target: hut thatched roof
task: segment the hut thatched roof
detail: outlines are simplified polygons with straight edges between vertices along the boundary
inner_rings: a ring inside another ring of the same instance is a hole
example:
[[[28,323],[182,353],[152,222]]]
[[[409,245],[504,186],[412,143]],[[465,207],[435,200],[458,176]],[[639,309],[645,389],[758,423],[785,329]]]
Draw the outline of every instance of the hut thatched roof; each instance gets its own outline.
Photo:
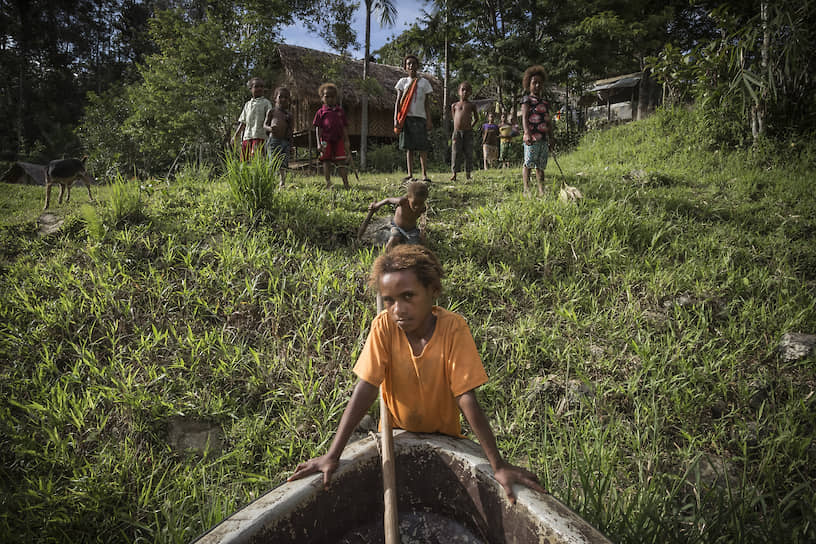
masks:
[[[284,79],[276,81],[276,85],[284,85],[289,88],[294,98],[307,98],[316,102],[321,102],[317,92],[322,83],[330,81],[337,85],[341,93],[344,107],[357,106],[360,102],[360,89],[362,81],[363,60],[355,60],[330,53],[293,45],[279,44],[277,47]],[[376,108],[393,109],[396,92],[393,88],[399,79],[406,76],[406,72],[399,67],[369,62],[369,76],[378,82],[383,92],[379,95],[369,94],[369,106]],[[427,73],[420,74],[432,84],[437,103],[441,103],[442,86],[438,79]]]
[[[0,177],[0,181],[7,183],[12,183],[31,184],[45,185],[45,172],[48,165],[43,165],[18,161],[11,165],[11,167]],[[34,180],[32,184],[29,180]]]

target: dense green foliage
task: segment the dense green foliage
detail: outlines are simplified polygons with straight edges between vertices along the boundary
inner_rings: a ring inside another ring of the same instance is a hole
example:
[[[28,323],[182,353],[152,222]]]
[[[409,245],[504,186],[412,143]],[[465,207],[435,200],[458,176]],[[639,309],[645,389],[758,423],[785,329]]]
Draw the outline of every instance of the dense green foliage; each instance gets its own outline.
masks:
[[[806,135],[816,128],[816,80],[812,76],[814,69],[813,51],[816,43],[816,4],[813,0],[768,2],[764,0],[750,3],[724,3],[711,12],[710,18],[720,31],[720,37],[691,44],[685,48],[672,43],[666,44],[657,56],[648,59],[655,77],[663,84],[667,103],[694,102],[709,128],[708,139],[718,145],[741,145],[752,139],[751,122],[759,113],[769,128],[761,132],[777,136]],[[765,7],[765,18],[760,7]]]
[[[443,260],[446,275],[441,303],[467,316],[491,380],[478,393],[503,451],[511,460],[530,466],[553,493],[618,542],[812,542],[816,537],[814,354],[798,361],[784,362],[775,349],[784,332],[816,332],[816,202],[812,192],[814,144],[728,152],[701,150],[691,114],[678,110],[588,136],[576,152],[558,157],[569,182],[587,195],[578,205],[566,205],[554,198],[561,178],[553,164],[548,169],[549,197],[531,200],[520,197],[520,170],[478,172],[473,183],[433,184],[429,212],[430,244]],[[320,176],[301,178],[263,204],[268,213],[248,215],[247,200],[222,180],[208,182],[209,173],[186,170],[172,182],[120,188],[102,195],[103,204],[69,216],[59,234],[40,237],[33,222],[5,223],[0,232],[0,536],[3,542],[185,542],[285,478],[299,461],[325,450],[354,381],[351,369],[373,315],[374,297],[364,286],[376,250],[353,242],[368,202],[400,192],[399,174],[367,175],[348,192],[324,192]],[[211,426],[220,438],[208,452],[185,451],[172,437],[178,420]],[[43,189],[23,187],[39,197]]]
[[[349,24],[348,11],[353,4],[340,0],[65,0],[57,2],[31,0],[0,3],[2,26],[0,37],[0,113],[6,121],[0,128],[0,160],[40,162],[64,155],[92,154],[99,169],[114,176],[117,171],[132,174],[134,167],[166,172],[167,160],[186,150],[190,156],[215,158],[201,149],[221,145],[225,111],[228,107],[232,119],[238,115],[233,110],[240,107],[244,82],[252,75],[270,76],[270,50],[279,38],[280,27],[301,19],[313,30],[327,28],[325,38],[346,32],[346,40],[356,38]]]
[[[384,3],[341,0],[260,1],[256,0],[69,0],[57,2],[5,2],[0,9],[4,24],[0,47],[0,113],[6,121],[0,128],[0,159],[40,162],[61,156],[89,154],[93,173],[105,181],[120,175],[166,175],[178,159],[214,166],[247,96],[243,85],[252,75],[272,79],[277,75],[272,50],[282,27],[298,19],[336,51],[346,52],[364,30],[351,27],[355,10],[384,15]],[[550,0],[495,3],[430,0],[415,24],[374,54],[383,61],[398,65],[406,53],[418,54],[429,69],[442,76],[447,58],[449,98],[453,98],[459,80],[470,80],[479,98],[495,98],[508,110],[519,102],[521,73],[529,64],[543,64],[555,84],[575,99],[596,79],[650,68],[680,98],[696,101],[706,114],[714,144],[740,145],[752,140],[748,117],[760,114],[775,136],[810,133],[816,123],[811,53],[814,44],[813,1],[769,3],[765,0],[747,2],[670,0],[655,8],[653,1],[557,2]],[[641,80],[640,103],[650,108],[657,96],[651,78]]]

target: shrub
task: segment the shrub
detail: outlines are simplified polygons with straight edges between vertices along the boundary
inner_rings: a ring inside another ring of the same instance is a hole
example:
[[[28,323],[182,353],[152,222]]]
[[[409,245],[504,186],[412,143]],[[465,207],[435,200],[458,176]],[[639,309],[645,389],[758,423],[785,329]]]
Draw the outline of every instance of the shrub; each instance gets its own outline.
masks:
[[[277,174],[282,162],[282,155],[275,155],[272,159],[268,159],[265,152],[259,152],[243,162],[237,154],[229,153],[225,154],[225,176],[235,203],[243,212],[253,216],[257,211],[270,210],[274,205],[278,182]]]
[[[119,226],[126,222],[133,223],[139,223],[146,217],[145,210],[145,204],[142,199],[141,190],[138,181],[128,181],[120,175],[117,175],[111,184],[110,198],[102,214],[103,220],[111,226]]]
[[[372,171],[379,172],[393,172],[400,169],[405,160],[405,153],[399,150],[396,144],[384,144],[375,147],[368,151],[367,158],[367,168]]]

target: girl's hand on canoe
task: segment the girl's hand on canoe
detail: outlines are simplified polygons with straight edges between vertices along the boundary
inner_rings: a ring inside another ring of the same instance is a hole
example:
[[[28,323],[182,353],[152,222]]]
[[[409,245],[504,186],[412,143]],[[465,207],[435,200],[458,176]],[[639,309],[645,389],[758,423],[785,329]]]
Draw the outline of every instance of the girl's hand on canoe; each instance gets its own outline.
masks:
[[[501,484],[505,491],[510,502],[515,505],[516,497],[512,490],[512,485],[517,483],[542,493],[547,493],[546,489],[540,485],[535,474],[528,470],[514,465],[507,464],[494,472],[494,478]]]
[[[323,455],[309,460],[298,465],[295,471],[287,480],[288,482],[306,477],[319,472],[323,473],[323,485],[327,488],[332,475],[339,465],[339,461],[327,455]]]

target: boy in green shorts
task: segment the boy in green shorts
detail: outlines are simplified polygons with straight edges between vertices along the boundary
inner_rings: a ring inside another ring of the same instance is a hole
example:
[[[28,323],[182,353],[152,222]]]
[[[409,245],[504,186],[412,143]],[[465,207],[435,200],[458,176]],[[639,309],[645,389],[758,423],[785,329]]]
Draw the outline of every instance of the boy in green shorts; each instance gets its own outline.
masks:
[[[413,181],[413,154],[418,153],[424,182],[431,182],[427,175],[427,153],[430,147],[428,140],[428,133],[432,128],[430,105],[427,96],[433,92],[433,88],[428,80],[418,75],[419,61],[415,55],[407,55],[404,60],[404,67],[409,75],[400,79],[396,84],[397,95],[395,103],[394,118],[395,132],[399,134],[399,148],[406,151],[407,167],[407,176],[404,181]]]

